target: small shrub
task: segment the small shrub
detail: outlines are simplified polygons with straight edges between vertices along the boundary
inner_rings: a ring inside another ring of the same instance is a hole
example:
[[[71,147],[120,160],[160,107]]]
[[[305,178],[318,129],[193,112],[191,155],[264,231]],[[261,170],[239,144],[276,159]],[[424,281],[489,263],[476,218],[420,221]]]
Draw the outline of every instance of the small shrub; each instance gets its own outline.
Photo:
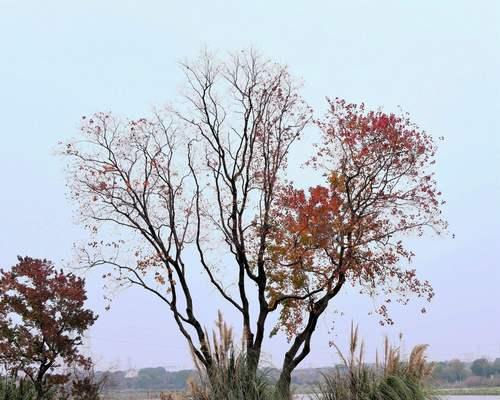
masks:
[[[100,400],[102,391],[107,381],[107,375],[105,374],[98,378],[94,372],[93,365],[82,372],[75,371],[73,380],[71,384],[71,400]]]

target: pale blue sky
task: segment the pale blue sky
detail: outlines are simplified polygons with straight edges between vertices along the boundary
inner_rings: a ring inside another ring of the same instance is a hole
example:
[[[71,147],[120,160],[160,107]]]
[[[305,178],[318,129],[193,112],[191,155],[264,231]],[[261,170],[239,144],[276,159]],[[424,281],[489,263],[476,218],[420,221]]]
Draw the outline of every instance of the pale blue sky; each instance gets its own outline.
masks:
[[[435,136],[447,138],[440,145],[437,169],[440,186],[448,203],[444,210],[457,239],[429,238],[414,244],[418,255],[414,263],[422,277],[431,279],[437,294],[426,315],[418,314],[416,305],[394,311],[395,327],[389,329],[378,326],[376,318],[366,316],[372,307],[370,301],[351,295],[342,295],[337,302],[345,317],[330,313],[321,324],[311,355],[303,366],[322,365],[335,361],[334,352],[327,347],[328,340],[343,338],[351,318],[359,321],[370,347],[381,342],[384,333],[405,332],[407,345],[429,342],[431,357],[438,359],[486,354],[500,357],[500,232],[500,2],[496,1],[230,1],[24,0],[0,0],[0,266],[12,265],[17,254],[46,257],[57,261],[70,258],[72,243],[85,235],[72,219],[73,206],[65,198],[63,162],[53,154],[57,142],[76,135],[81,115],[108,109],[134,118],[175,97],[183,80],[176,62],[194,56],[203,46],[222,51],[254,46],[267,56],[289,65],[292,72],[305,80],[304,94],[311,105],[322,110],[325,96],[341,97],[394,111],[398,104],[411,113],[417,123]],[[119,294],[110,312],[103,311],[101,281],[94,275],[89,278],[90,304],[102,315],[90,333],[91,349],[102,365],[189,367],[189,353],[163,306],[135,289]],[[285,345],[280,337],[269,342],[265,350],[276,364]],[[208,323],[215,318],[214,308],[204,304]],[[338,319],[333,335],[327,333],[333,319]],[[203,296],[212,299],[211,293],[200,285]]]

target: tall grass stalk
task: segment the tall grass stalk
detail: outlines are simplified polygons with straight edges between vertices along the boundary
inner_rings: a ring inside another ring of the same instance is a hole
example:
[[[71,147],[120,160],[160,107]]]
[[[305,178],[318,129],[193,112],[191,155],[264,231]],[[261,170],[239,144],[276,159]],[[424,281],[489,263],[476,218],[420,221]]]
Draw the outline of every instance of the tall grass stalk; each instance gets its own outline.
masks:
[[[26,380],[22,379],[17,381],[13,379],[7,378],[0,378],[0,400],[32,400],[36,398],[36,392],[33,384]]]
[[[426,359],[427,345],[418,345],[413,348],[407,361],[402,359],[400,348],[390,344],[387,336],[384,341],[384,348],[383,359],[380,360],[377,352],[375,365],[368,365],[364,359],[365,353],[364,341],[360,339],[358,327],[351,324],[351,330],[349,348],[349,352],[346,357],[337,345],[333,344],[345,368],[337,368],[334,373],[323,376],[323,380],[318,386],[315,398],[323,400],[427,400],[433,398],[427,383],[432,368]]]
[[[189,393],[191,398],[195,400],[265,400],[272,399],[272,388],[260,370],[255,374],[251,373],[248,367],[246,354],[235,346],[233,331],[225,322],[221,313],[219,312],[215,330],[212,333],[212,339],[208,345],[214,364],[209,371],[193,357],[194,362],[199,376],[199,381],[193,380],[189,382]]]

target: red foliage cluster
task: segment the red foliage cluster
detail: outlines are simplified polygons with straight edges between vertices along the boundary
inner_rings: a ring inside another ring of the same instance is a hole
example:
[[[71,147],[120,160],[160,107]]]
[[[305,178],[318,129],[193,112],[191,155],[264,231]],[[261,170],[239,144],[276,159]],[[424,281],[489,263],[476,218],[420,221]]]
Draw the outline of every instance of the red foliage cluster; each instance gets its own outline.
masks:
[[[60,368],[68,365],[86,367],[90,365],[90,359],[82,355],[79,350],[84,332],[93,324],[96,318],[92,311],[84,308],[86,297],[84,280],[72,274],[56,270],[51,261],[19,257],[18,262],[10,271],[0,270],[0,362],[11,372],[22,371],[36,384],[38,392],[43,392],[49,384],[64,382],[67,378]]]
[[[430,299],[434,294],[428,282],[419,280],[414,270],[405,268],[414,254],[403,245],[402,236],[409,233],[422,234],[424,228],[429,227],[440,233],[447,225],[441,218],[439,207],[441,203],[433,176],[428,167],[434,163],[435,147],[431,137],[410,122],[407,116],[388,115],[380,111],[366,111],[364,105],[350,104],[338,99],[330,102],[330,110],[325,120],[318,123],[323,133],[323,143],[319,146],[317,156],[310,161],[310,165],[324,173],[328,183],[309,188],[307,192],[290,186],[284,187],[275,211],[276,227],[272,252],[276,267],[272,272],[273,284],[270,290],[271,296],[278,297],[281,292],[292,292],[303,297],[312,292],[329,294],[342,277],[371,294],[397,294],[400,301],[406,301],[407,295],[412,293]],[[296,329],[296,322],[301,320],[305,308],[301,306],[303,302],[293,301],[289,305],[293,310],[283,308],[282,319],[288,330]],[[391,322],[383,305],[379,310],[387,322]]]

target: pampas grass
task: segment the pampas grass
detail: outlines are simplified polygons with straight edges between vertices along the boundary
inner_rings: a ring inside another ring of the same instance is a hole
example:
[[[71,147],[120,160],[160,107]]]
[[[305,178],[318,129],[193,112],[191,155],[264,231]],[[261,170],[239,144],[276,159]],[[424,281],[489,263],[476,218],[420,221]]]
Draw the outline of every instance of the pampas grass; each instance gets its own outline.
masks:
[[[265,376],[259,370],[256,375],[249,372],[246,354],[235,346],[232,328],[226,324],[221,313],[219,312],[215,330],[212,333],[212,339],[208,345],[214,364],[209,371],[193,356],[194,362],[199,375],[199,380],[192,380],[188,383],[189,387],[189,396],[194,400],[269,400],[273,398],[272,388]]]
[[[390,344],[389,340],[385,336],[383,357],[381,361],[377,353],[375,365],[371,366],[366,363],[364,358],[365,352],[365,346],[359,335],[358,326],[351,325],[351,330],[349,346],[349,353],[346,357],[337,345],[333,345],[344,365],[346,372],[341,371],[338,367],[333,374],[324,375],[323,380],[319,385],[315,395],[317,399],[326,400],[425,400],[433,398],[427,384],[428,379],[432,371],[431,365],[427,362],[426,355],[427,345],[418,345],[413,348],[407,361],[402,359],[400,348]]]

